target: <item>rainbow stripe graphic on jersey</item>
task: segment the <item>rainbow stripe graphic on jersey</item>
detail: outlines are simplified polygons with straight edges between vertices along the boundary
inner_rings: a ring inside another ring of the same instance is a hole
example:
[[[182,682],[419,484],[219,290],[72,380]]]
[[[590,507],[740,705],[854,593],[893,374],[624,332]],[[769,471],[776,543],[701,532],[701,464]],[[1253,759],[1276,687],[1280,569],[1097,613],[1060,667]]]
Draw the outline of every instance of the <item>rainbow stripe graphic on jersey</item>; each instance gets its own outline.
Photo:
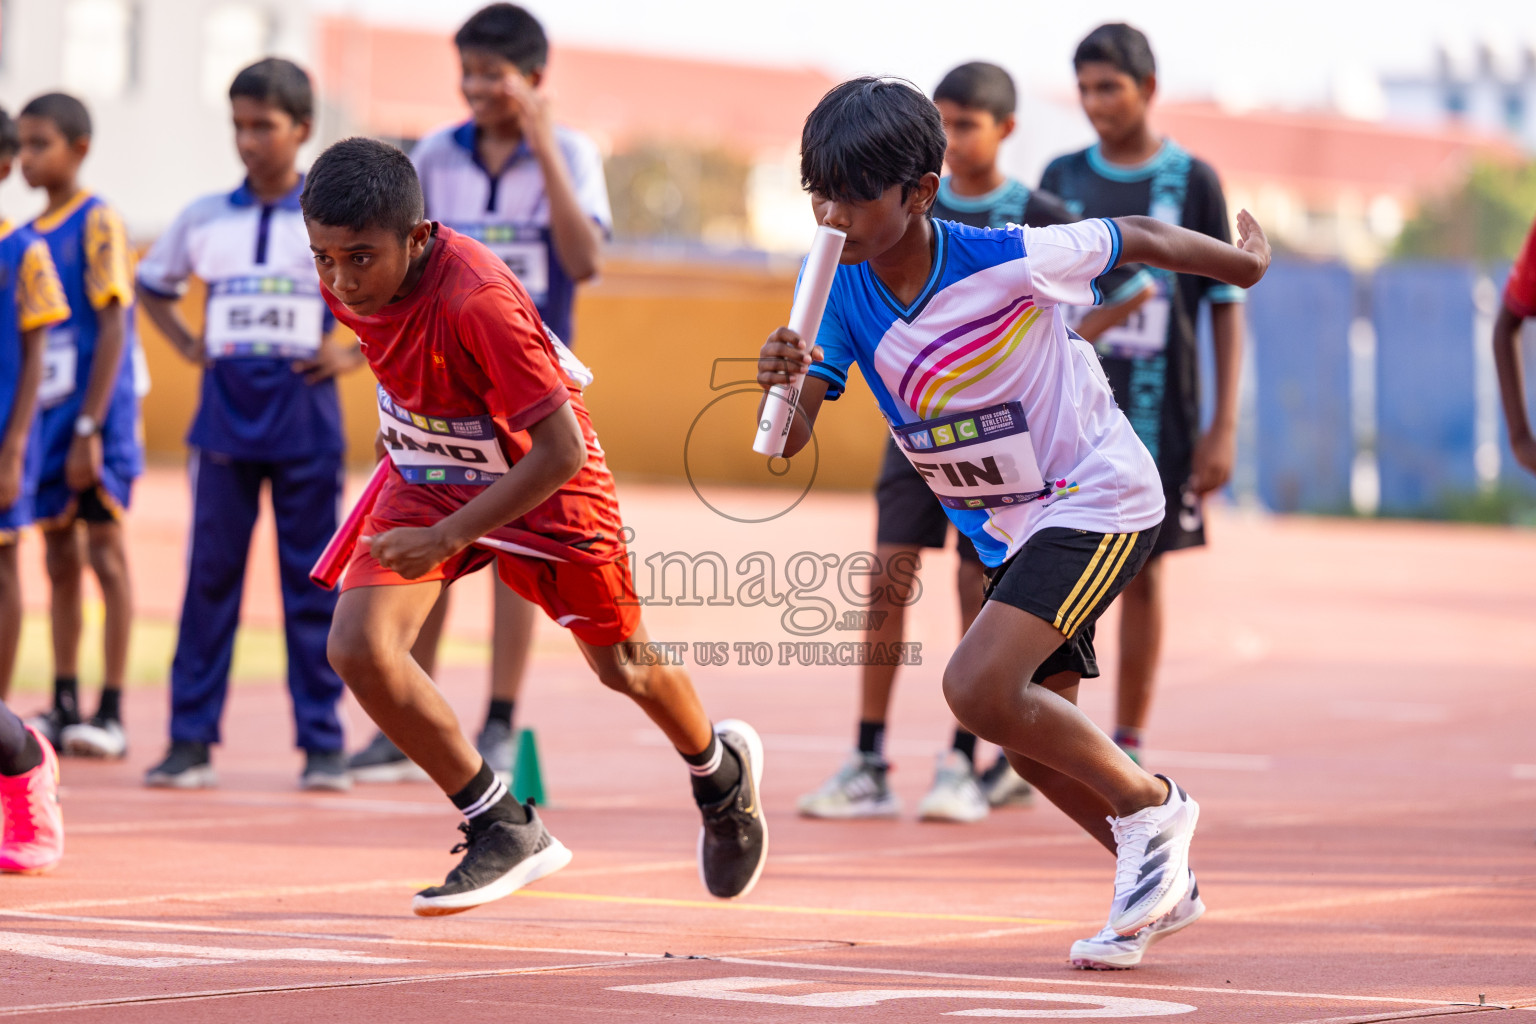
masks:
[[[922,349],[907,369],[898,388],[901,397],[923,420],[939,415],[956,394],[984,379],[1003,366],[1040,314],[1031,294],[1016,298],[1002,308],[948,331]]]

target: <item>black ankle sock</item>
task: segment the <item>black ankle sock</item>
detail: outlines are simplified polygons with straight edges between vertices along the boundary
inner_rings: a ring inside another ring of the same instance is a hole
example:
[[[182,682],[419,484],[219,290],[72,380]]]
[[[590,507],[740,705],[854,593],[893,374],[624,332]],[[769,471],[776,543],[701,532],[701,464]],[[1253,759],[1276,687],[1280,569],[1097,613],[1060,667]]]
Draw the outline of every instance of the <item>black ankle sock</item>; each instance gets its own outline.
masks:
[[[858,728],[858,751],[867,754],[873,754],[883,759],[883,747],[886,727],[883,721],[860,720]]]
[[[491,698],[487,715],[487,723],[494,721],[500,721],[510,728],[512,723],[514,711],[514,701]]]
[[[483,825],[498,821],[505,821],[514,824],[523,824],[529,820],[527,809],[515,799],[506,786],[483,761],[473,780],[457,793],[451,795],[450,799],[472,825]]]
[[[54,682],[54,702],[55,708],[61,711],[66,719],[73,722],[79,722],[78,681],[77,677],[71,676],[56,676]]]
[[[121,722],[121,689],[116,687],[104,687],[101,691],[97,714],[97,719],[108,719]]]
[[[37,767],[43,760],[42,748],[37,739],[29,729],[24,732],[24,741],[13,749],[0,751],[0,775],[9,776],[19,776]]]
[[[976,749],[977,737],[962,728],[957,727],[954,734],[952,745],[952,749],[964,753],[974,766]]]
[[[742,767],[738,758],[727,746],[721,743],[717,735],[712,735],[710,744],[706,750],[696,755],[681,755],[689,767],[695,801],[701,805],[718,803],[733,791],[741,779]]]

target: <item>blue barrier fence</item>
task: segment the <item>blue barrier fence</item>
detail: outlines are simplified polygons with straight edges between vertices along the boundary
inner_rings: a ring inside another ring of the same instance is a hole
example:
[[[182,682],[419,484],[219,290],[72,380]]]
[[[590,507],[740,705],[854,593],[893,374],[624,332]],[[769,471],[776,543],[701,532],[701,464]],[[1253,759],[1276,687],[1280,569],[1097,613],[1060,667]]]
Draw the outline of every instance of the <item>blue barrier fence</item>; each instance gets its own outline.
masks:
[[[1513,462],[1492,376],[1490,332],[1506,270],[1437,263],[1389,264],[1363,277],[1338,264],[1279,261],[1248,298],[1250,388],[1244,410],[1248,483],[1237,483],[1274,511],[1336,513],[1379,503],[1380,513],[1394,515],[1442,515],[1493,489],[1536,498],[1536,480]],[[1536,372],[1536,326],[1525,330],[1526,365]],[[1201,339],[1207,409],[1211,379],[1207,340]]]

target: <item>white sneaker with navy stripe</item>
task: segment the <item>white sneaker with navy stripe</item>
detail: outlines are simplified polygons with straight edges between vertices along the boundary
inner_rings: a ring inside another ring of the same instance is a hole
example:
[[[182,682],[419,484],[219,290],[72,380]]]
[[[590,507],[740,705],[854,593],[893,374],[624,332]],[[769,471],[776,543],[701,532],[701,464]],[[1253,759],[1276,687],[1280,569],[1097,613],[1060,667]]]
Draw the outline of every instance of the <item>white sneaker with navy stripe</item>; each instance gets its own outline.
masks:
[[[1073,967],[1089,970],[1120,970],[1133,968],[1140,963],[1146,950],[1154,943],[1196,922],[1207,911],[1191,871],[1189,891],[1167,915],[1131,936],[1118,935],[1107,924],[1097,935],[1073,943],[1070,956]]]
[[[801,816],[824,819],[893,818],[900,814],[901,802],[890,790],[887,783],[888,764],[878,755],[856,751],[842,767],[818,789],[799,798],[797,808]]]
[[[1108,819],[1118,847],[1114,894],[1108,926],[1116,935],[1133,935],[1172,911],[1190,889],[1189,852],[1199,813],[1199,805],[1167,777],[1157,775],[1170,789],[1164,802],[1123,817]]]

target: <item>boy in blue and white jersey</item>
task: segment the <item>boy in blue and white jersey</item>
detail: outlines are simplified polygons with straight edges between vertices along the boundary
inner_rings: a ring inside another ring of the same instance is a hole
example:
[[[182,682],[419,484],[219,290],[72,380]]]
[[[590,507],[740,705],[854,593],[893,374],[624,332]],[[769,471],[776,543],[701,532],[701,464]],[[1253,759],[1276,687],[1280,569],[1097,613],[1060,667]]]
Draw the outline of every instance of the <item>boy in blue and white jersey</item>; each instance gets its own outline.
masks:
[[[598,273],[603,240],[611,233],[612,219],[600,153],[589,137],[554,122],[547,97],[540,90],[548,58],[549,42],[540,23],[527,10],[509,3],[495,3],[473,14],[454,35],[462,69],[461,90],[472,115],[471,120],[444,128],[422,139],[411,153],[424,195],[426,216],[479,241],[503,259],[528,292],[547,328],[568,345],[573,341],[572,309],[576,286]],[[513,753],[512,721],[537,610],[497,579],[495,597],[490,705],[476,746],[496,772],[509,777]],[[417,776],[417,771],[382,733],[350,760],[358,781],[386,781]],[[448,600],[446,592],[422,630],[413,653],[431,674]]]
[[[299,748],[307,755],[301,783],[310,789],[342,789],[348,785],[337,705],[344,687],[325,656],[336,593],[314,586],[307,574],[336,527],[345,444],[334,376],[361,365],[361,354],[326,339],[334,323],[321,297],[299,203],[304,178],[295,165],[299,147],[309,138],[313,117],[313,93],[307,73],[288,60],[266,59],[239,72],[229,90],[237,147],[248,176],[236,191],[206,196],[187,207],[155,244],[139,268],[138,287],[146,312],[183,356],[203,366],[201,401],[188,436],[194,507],[188,578],[171,678],[170,748],[164,760],[145,775],[150,786],[189,788],[215,785],[208,747],[218,741],[250,542],[264,483],[269,484],[278,538],[289,684]],[[190,330],[175,307],[190,275],[208,286],[202,335]]]
[[[43,374],[44,354],[49,327],[67,322],[71,314],[47,245],[32,229],[0,219],[0,702],[8,695],[20,639],[23,614],[17,548],[20,532],[31,523],[41,460],[36,400]],[[8,178],[20,144],[15,120],[0,109],[0,182]]]
[[[949,70],[932,94],[946,133],[945,163],[951,173],[940,180],[931,217],[975,227],[1003,228],[1011,223],[1036,227],[1080,220],[1057,198],[1006,176],[999,166],[999,148],[1016,128],[1017,93],[1011,75],[994,63],[970,62]],[[877,511],[876,558],[883,573],[871,580],[873,626],[865,632],[866,643],[900,643],[922,548],[943,548],[953,525],[920,474],[891,439],[886,448],[876,486]],[[895,816],[901,807],[887,780],[889,768],[883,753],[884,733],[898,666],[868,663],[860,668],[860,714],[856,750],[835,775],[799,801],[801,815],[837,819]],[[984,819],[990,807],[1030,803],[1033,793],[1000,753],[985,772],[977,774],[976,736],[957,725],[949,749],[939,757],[932,787],[916,808],[920,820],[970,823]],[[1126,320],[1148,296],[1149,280],[1145,272],[1129,266],[1109,272],[1100,282],[1106,300],[1075,325],[1079,335],[1090,341]],[[956,581],[962,635],[982,608],[984,588],[983,565],[965,533],[955,530],[959,566]]]
[[[827,94],[807,120],[802,139],[802,177],[818,221],[846,232],[846,240],[814,349],[786,327],[773,332],[760,353],[758,380],[763,387],[787,384],[800,369],[808,371],[785,456],[806,445],[823,401],[839,397],[856,362],[903,452],[990,570],[986,603],[945,669],[944,695],[960,724],[1004,749],[1015,770],[1117,857],[1114,896],[1105,931],[1112,938],[1166,934],[1194,921],[1203,910],[1188,862],[1199,807],[1177,785],[1142,769],[1075,707],[1079,680],[1097,674],[1091,632],[1096,618],[1148,559],[1164,514],[1157,466],[1116,404],[1093,349],[1066,325],[1063,306],[1099,304],[1101,275],[1131,261],[1251,286],[1268,267],[1269,247],[1255,220],[1240,214],[1240,247],[1142,216],[1041,227],[974,228],[930,219],[946,145],[941,118],[933,104],[906,82],[865,78],[844,83]]]
[[[143,471],[143,454],[133,352],[133,254],[119,213],[79,184],[80,167],[91,149],[91,116],[78,98],[54,92],[32,99],[18,117],[21,168],[28,185],[46,191],[47,209],[29,225],[47,242],[71,312],[70,320],[50,328],[39,397],[41,471],[33,514],[43,530],[51,596],[52,641],[55,671],[53,709],[29,721],[57,747],[98,756],[122,756],[127,749],[121,724],[121,697],[131,630],[132,602],[122,521],[130,501],[133,482]],[[78,656],[82,627],[83,567],[79,528],[84,523],[85,552],[98,583],[104,606],[104,679],[98,711],[89,723],[81,724],[78,693]]]

